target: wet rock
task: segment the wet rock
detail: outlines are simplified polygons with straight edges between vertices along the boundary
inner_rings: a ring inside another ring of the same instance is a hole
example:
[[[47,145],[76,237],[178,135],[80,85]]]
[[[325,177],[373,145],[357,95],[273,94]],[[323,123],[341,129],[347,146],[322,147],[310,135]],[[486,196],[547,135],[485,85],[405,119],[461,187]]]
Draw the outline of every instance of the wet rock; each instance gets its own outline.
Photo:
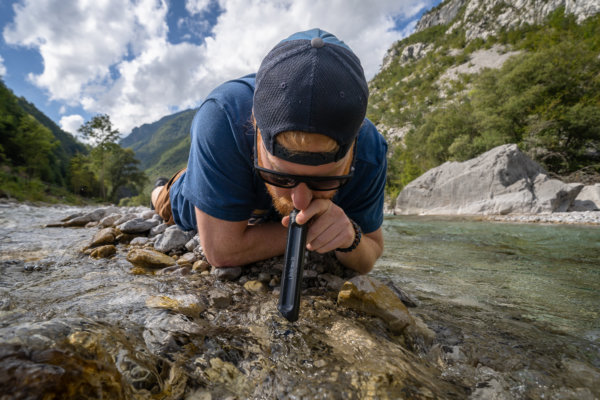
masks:
[[[190,240],[190,236],[194,233],[185,232],[175,226],[173,226],[165,230],[161,237],[157,239],[154,246],[156,250],[166,253],[173,250],[179,249],[184,247],[186,243]]]
[[[374,278],[364,275],[360,275],[345,283],[338,295],[338,304],[381,318],[387,323],[392,331],[396,333],[401,333],[409,325],[413,323],[413,320],[405,306],[392,290]]]
[[[91,257],[96,258],[106,258],[116,254],[116,247],[113,245],[103,245],[92,250],[90,254]]]
[[[212,306],[216,308],[223,308],[227,307],[231,304],[232,300],[232,293],[222,289],[216,288],[212,288],[208,293]]]
[[[217,384],[221,384],[225,386],[240,398],[248,398],[252,392],[253,383],[237,368],[232,363],[224,361],[219,358],[214,358],[210,360],[210,368],[206,369],[204,372],[210,383]]]
[[[194,263],[192,269],[195,272],[200,272],[207,271],[209,270],[211,266],[210,265],[207,261],[203,260],[199,260],[195,262]]]
[[[158,222],[153,220],[147,220],[140,218],[135,218],[116,226],[121,232],[126,233],[134,234],[135,233],[144,233],[150,231],[150,229],[159,224]]]
[[[128,243],[131,245],[134,246],[142,246],[146,245],[149,241],[150,240],[146,237],[140,236],[141,237],[136,237]]]
[[[413,297],[410,295],[405,291],[397,286],[390,280],[389,280],[384,283],[388,286],[388,287],[394,291],[394,292],[407,307],[417,307],[419,304],[418,300]]]
[[[186,315],[193,318],[198,318],[200,314],[207,308],[197,300],[198,299],[193,296],[174,298],[166,296],[153,296],[146,299],[146,306],[153,308],[166,309]]]
[[[114,213],[117,209],[113,207],[109,208],[101,208],[77,217],[71,219],[64,222],[62,226],[68,227],[79,226],[84,226],[90,222],[94,221],[98,221],[102,218],[109,213]]]
[[[175,260],[172,258],[160,252],[154,250],[146,249],[132,249],[127,255],[127,260],[135,266],[145,268],[162,268],[171,266],[175,264]]]
[[[269,282],[272,278],[270,273],[264,272],[260,272],[258,275],[258,276],[257,280],[264,283],[267,282]]]
[[[196,260],[196,255],[193,253],[191,252],[183,254],[181,257],[179,257],[177,261],[179,265],[189,264],[193,264]]]
[[[97,232],[94,236],[91,243],[90,242],[90,247],[94,247],[103,245],[112,244],[115,242],[118,232],[114,228],[110,227],[109,228],[105,228]]]
[[[339,292],[345,282],[345,280],[335,275],[327,273],[323,274],[320,274],[318,277],[321,282],[323,286],[329,289],[334,290]]]
[[[263,282],[256,280],[251,280],[247,282],[242,286],[249,292],[254,293],[263,293],[267,292],[267,288]]]
[[[85,226],[85,228],[92,228],[96,226],[98,226],[99,222],[97,221],[92,221],[88,222]]]
[[[117,242],[123,244],[128,244],[138,236],[134,234],[124,233],[120,233],[116,238]]]
[[[220,280],[234,280],[240,277],[242,273],[242,267],[216,267],[211,269],[211,274],[215,276]]]

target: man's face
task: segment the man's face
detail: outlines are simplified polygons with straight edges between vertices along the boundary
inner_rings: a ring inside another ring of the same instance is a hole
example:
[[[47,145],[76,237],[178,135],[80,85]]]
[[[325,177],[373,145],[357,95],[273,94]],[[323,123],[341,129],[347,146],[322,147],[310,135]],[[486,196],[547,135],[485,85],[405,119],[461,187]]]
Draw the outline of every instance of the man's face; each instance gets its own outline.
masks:
[[[258,160],[258,165],[264,168],[274,171],[287,174],[306,176],[337,176],[347,174],[350,169],[352,161],[352,151],[349,151],[347,155],[339,161],[321,165],[315,166],[294,163],[281,159],[270,154],[264,147],[261,140],[258,140],[257,150]],[[312,190],[304,182],[300,182],[298,185],[292,188],[285,188],[279,187],[266,183],[267,189],[273,200],[274,205],[280,214],[284,216],[288,215],[295,208],[301,210],[306,209],[314,198],[331,199],[335,194],[337,190],[322,191]],[[315,148],[306,150],[318,152],[321,149]]]

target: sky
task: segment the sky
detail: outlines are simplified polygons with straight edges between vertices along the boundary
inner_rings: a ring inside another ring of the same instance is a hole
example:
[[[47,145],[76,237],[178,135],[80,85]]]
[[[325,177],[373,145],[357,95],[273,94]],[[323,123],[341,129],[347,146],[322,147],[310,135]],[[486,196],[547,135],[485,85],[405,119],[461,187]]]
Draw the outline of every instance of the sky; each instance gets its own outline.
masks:
[[[114,127],[126,136],[134,127],[154,122],[167,115],[199,106],[203,98],[218,84],[256,71],[263,57],[281,40],[296,32],[318,27],[333,34],[350,46],[360,59],[368,81],[378,72],[387,49],[396,41],[411,34],[421,14],[438,4],[440,0],[6,0],[0,0],[0,77],[16,95],[25,97],[66,131],[76,135],[79,127],[97,114],[108,114]]]

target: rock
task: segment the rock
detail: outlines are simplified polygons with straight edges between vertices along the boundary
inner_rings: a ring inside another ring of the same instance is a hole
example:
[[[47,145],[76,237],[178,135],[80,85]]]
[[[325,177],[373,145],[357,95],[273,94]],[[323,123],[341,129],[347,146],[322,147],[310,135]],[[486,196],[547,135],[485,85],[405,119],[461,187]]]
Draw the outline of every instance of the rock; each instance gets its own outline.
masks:
[[[162,268],[171,266],[175,264],[175,260],[172,258],[164,254],[154,250],[146,249],[132,249],[127,255],[127,260],[135,266],[145,268]]]
[[[406,186],[398,196],[396,203],[395,214],[404,214],[456,215],[463,214],[472,215],[483,214],[536,213],[562,211],[566,211],[584,185],[578,184],[566,184],[548,177],[543,168],[519,151],[515,143],[494,148],[474,159],[463,162],[447,162],[436,168],[430,170]]]
[[[154,220],[148,220],[141,218],[135,218],[118,225],[117,227],[121,232],[126,233],[132,234],[139,233],[144,233],[150,231],[150,229],[159,224]]]
[[[258,276],[257,280],[264,283],[267,282],[268,282],[272,279],[271,274],[270,274],[266,272],[260,272],[258,275]]]
[[[114,220],[114,225],[117,226],[122,224],[128,221],[138,217],[137,214],[133,213],[128,213],[124,214],[121,214],[119,218],[115,221]]]
[[[216,308],[223,308],[227,307],[231,304],[232,300],[232,295],[230,292],[220,289],[216,288],[212,288],[208,294],[212,305]]]
[[[116,247],[113,245],[105,245],[96,248],[91,251],[90,255],[91,257],[96,258],[106,258],[116,254]]]
[[[94,221],[98,221],[108,214],[113,212],[117,209],[113,207],[109,208],[103,208],[97,209],[91,212],[76,217],[64,222],[62,226],[68,227],[77,226],[84,226],[90,222]]]
[[[263,282],[256,280],[250,280],[243,285],[245,289],[249,292],[254,293],[265,293],[267,290],[267,288]]]
[[[176,227],[167,228],[160,238],[158,238],[154,245],[155,249],[164,253],[166,253],[172,250],[183,248],[190,238],[191,232],[185,232],[180,229]]]
[[[211,274],[216,276],[220,280],[235,280],[241,275],[242,271],[242,267],[215,267],[211,269]]]
[[[317,277],[322,281],[322,285],[328,288],[336,291],[340,291],[345,281],[341,278],[339,276],[327,273],[323,274],[321,274]]]
[[[112,244],[115,242],[118,232],[114,228],[110,227],[109,228],[105,228],[97,232],[91,242],[89,247],[94,247],[108,244]]]
[[[167,228],[169,226],[165,223],[160,223],[160,224],[152,228],[151,229],[149,235],[150,237],[156,236],[163,233]]]
[[[203,260],[199,260],[195,262],[194,263],[192,269],[195,272],[200,272],[207,271],[209,270],[211,266],[210,265],[207,261]]]
[[[149,239],[146,237],[140,236],[142,237],[137,237],[130,241],[129,244],[133,246],[143,246],[149,242]]]
[[[365,275],[361,275],[353,278],[345,283],[338,295],[338,304],[344,306],[381,318],[387,323],[392,331],[399,334],[409,325],[413,323],[413,320],[405,306],[392,290],[374,278]]]
[[[594,185],[588,185],[583,187],[583,188],[571,205],[568,210],[569,212],[576,211],[600,211],[600,184],[596,184]]]
[[[143,219],[151,219],[156,215],[157,215],[155,211],[151,210],[146,210],[139,213],[139,217]]]
[[[193,238],[188,241],[185,245],[185,247],[188,251],[193,252],[195,248],[199,245],[199,240],[197,235],[196,234]]]
[[[105,227],[111,227],[115,225],[115,222],[121,218],[121,214],[117,213],[113,213],[103,218],[100,221],[100,226]]]
[[[190,252],[183,254],[177,261],[179,265],[188,264],[193,264],[196,260],[196,256],[194,253]]]

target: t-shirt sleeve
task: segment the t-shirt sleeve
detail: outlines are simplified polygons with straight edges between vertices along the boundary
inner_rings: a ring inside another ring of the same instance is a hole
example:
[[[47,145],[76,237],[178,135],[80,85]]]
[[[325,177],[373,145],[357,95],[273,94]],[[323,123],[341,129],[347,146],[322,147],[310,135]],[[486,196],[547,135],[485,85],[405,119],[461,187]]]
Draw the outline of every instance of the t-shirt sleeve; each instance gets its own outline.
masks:
[[[244,140],[234,137],[234,124],[227,112],[217,101],[209,99],[202,104],[195,117],[191,129],[191,145],[188,166],[182,192],[183,196],[196,207],[215,218],[231,221],[241,221],[249,218],[254,200],[252,160],[244,146]]]

